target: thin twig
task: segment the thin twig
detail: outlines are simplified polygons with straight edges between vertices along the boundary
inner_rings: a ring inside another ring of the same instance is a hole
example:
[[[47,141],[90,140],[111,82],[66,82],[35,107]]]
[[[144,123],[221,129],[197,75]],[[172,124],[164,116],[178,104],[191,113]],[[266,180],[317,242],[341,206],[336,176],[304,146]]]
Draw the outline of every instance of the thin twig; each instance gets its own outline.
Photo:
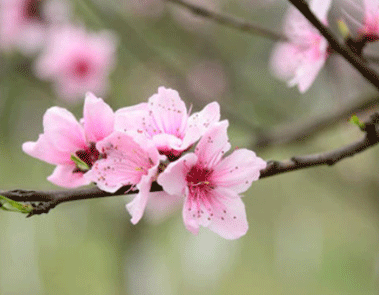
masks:
[[[349,119],[352,115],[364,110],[370,109],[375,107],[379,101],[379,97],[375,96],[364,100],[360,100],[354,103],[340,107],[333,111],[325,114],[316,118],[310,118],[286,125],[282,125],[272,130],[263,131],[257,134],[256,139],[252,144],[251,149],[256,150],[263,149],[272,146],[276,146],[298,142],[302,143],[318,134],[318,133],[331,127],[340,121]]]
[[[165,1],[174,3],[182,6],[186,8],[196,15],[209,19],[223,25],[234,28],[241,31],[249,33],[255,35],[259,35],[270,39],[276,41],[286,41],[286,37],[280,33],[264,28],[259,25],[230,15],[214,12],[203,7],[198,6],[187,2],[182,0],[165,0]]]
[[[364,130],[365,134],[363,138],[349,145],[327,152],[318,154],[292,157],[290,160],[280,161],[269,161],[267,167],[260,172],[260,179],[292,171],[323,165],[333,165],[341,160],[361,152],[379,143],[379,131],[377,127],[379,124],[379,114],[374,114],[366,124]],[[109,193],[102,191],[96,187],[66,190],[62,191],[39,191],[15,190],[0,192],[1,195],[18,202],[42,202],[38,205],[36,205],[32,212],[27,217],[48,212],[59,204],[65,202],[114,196],[135,193],[139,191],[131,191],[129,185],[114,193]],[[163,189],[154,181],[151,192],[160,191]]]

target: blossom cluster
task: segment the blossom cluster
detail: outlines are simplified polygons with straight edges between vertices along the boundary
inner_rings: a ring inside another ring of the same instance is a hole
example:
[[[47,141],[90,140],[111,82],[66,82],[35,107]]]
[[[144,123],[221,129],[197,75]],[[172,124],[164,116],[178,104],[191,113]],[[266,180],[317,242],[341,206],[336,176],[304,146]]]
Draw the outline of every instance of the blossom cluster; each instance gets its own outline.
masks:
[[[229,155],[225,155],[231,148],[227,134],[228,120],[220,121],[220,108],[217,102],[210,103],[201,111],[190,115],[177,91],[160,87],[157,93],[150,97],[147,102],[113,111],[103,100],[90,93],[86,94],[84,105],[83,118],[78,122],[68,110],[58,107],[53,107],[47,110],[43,118],[44,133],[39,135],[37,142],[25,142],[22,147],[25,153],[56,166],[55,170],[47,179],[53,183],[63,187],[75,187],[95,183],[103,191],[114,193],[124,186],[130,186],[130,190],[137,193],[133,200],[126,206],[132,217],[131,221],[134,225],[141,219],[148,203],[155,193],[150,192],[153,181],[157,182],[164,190],[158,194],[162,204],[169,207],[179,200],[183,202],[183,217],[186,228],[196,234],[201,226],[207,227],[227,239],[237,239],[247,232],[248,226],[245,210],[240,194],[246,191],[260,175],[260,171],[266,167],[266,162],[247,149],[236,149]]]
[[[286,81],[289,87],[297,85],[300,92],[303,93],[309,89],[332,52],[327,41],[322,35],[293,5],[288,11],[284,20],[284,36],[287,40],[279,42],[274,48],[271,56],[270,67],[273,73],[278,79]],[[339,18],[339,23],[343,23],[345,28],[342,33],[344,38],[351,38],[345,43],[348,45],[363,47],[367,42],[373,42],[379,40],[379,0],[361,0],[362,7],[352,1],[347,1],[344,6],[350,6],[359,12],[362,17],[361,23],[343,9],[340,9],[344,14],[345,21]],[[331,6],[332,0],[311,0],[309,3],[310,9],[321,22],[326,26],[328,26],[327,16]],[[350,32],[349,27],[345,22],[353,22],[356,32]],[[351,48],[352,51],[361,54],[361,48]],[[354,40],[350,39],[355,35]]]
[[[108,77],[115,64],[115,54],[117,43],[116,35],[111,31],[88,32],[82,24],[76,24],[71,20],[72,8],[67,1],[57,0],[0,0],[0,49],[4,52],[11,52],[15,50],[29,57],[35,57],[33,68],[34,73],[38,78],[52,82],[59,97],[69,102],[74,102],[82,98],[87,91],[93,92],[97,95],[105,95],[108,89]]]

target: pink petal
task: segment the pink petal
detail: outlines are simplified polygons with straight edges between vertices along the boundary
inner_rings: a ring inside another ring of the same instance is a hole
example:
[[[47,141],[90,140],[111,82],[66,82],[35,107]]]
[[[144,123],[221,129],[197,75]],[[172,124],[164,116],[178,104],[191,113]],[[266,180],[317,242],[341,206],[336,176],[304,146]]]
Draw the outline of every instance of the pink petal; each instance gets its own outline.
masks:
[[[220,120],[220,107],[217,102],[213,102],[207,105],[206,105],[204,109],[200,112],[192,114],[188,119],[186,132],[184,136],[183,141],[181,148],[182,150],[186,149],[198,140],[209,128],[212,124]]]
[[[226,239],[236,239],[246,234],[248,229],[248,225],[244,203],[242,202],[241,198],[236,197],[236,193],[226,189],[216,188],[213,192],[214,194],[215,204],[213,207],[213,216],[209,224],[208,228],[222,237]]]
[[[116,131],[103,140],[97,143],[96,148],[102,153],[106,153],[106,158],[96,161],[91,170],[86,173],[86,178],[96,183],[99,188],[108,192],[114,192],[123,186],[128,185],[137,185],[141,180],[142,176],[148,174],[148,170],[159,162],[159,154],[152,142],[142,135],[138,138],[138,134],[132,135]]]
[[[198,207],[194,202],[193,203],[190,196],[188,196],[185,201],[182,212],[183,218],[184,223],[187,230],[196,235],[198,234],[198,232],[200,225],[205,226],[203,227],[208,227],[210,223],[210,216],[208,213],[207,209],[203,203],[200,203]],[[201,211],[205,213],[199,214],[198,215],[199,211]]]
[[[47,110],[43,118],[44,133],[48,141],[54,146],[56,150],[70,154],[76,151],[81,149],[85,149],[87,146],[84,134],[84,131],[82,127],[71,113],[65,109],[58,107],[53,107]]]
[[[25,142],[22,146],[23,151],[29,155],[36,158],[51,164],[56,164],[54,165],[72,163],[72,160],[70,159],[71,155],[69,152],[63,152],[56,149],[54,145],[50,143],[47,139],[45,134],[40,134],[38,140],[35,142]]]
[[[217,166],[215,166],[212,176],[212,180],[217,187],[222,187],[227,188],[237,193],[241,193],[247,190],[251,186],[252,182],[258,180],[261,170],[266,168],[267,163],[260,158],[253,152],[249,150],[245,149],[237,149],[232,154],[222,159]]]
[[[319,71],[323,68],[326,58],[326,54],[319,56],[321,57],[316,60],[309,56],[303,60],[302,65],[297,69],[296,76],[287,83],[291,87],[295,85],[298,85],[299,90],[301,93],[305,93],[313,83],[318,75]]]
[[[162,222],[174,214],[182,208],[184,200],[182,196],[170,195],[163,191],[158,192],[151,192],[149,197],[149,201],[147,204],[145,211],[145,220],[153,224],[157,224]]]
[[[326,21],[327,17],[327,14],[330,9],[332,0],[314,0],[310,1],[310,8],[313,13],[323,22]]]
[[[225,120],[220,122],[216,123],[203,135],[195,149],[195,154],[199,157],[198,163],[206,167],[212,167],[217,164],[225,152],[229,150],[231,146],[229,142],[227,134],[228,122],[229,121]]]
[[[229,239],[236,239],[247,233],[248,225],[246,217],[245,207],[241,199],[238,194],[228,189],[221,188],[217,188],[208,193],[207,198],[207,206],[202,202],[199,203],[191,201],[190,197],[187,198],[182,211],[184,224],[188,230],[194,234],[197,234],[200,226],[207,227],[224,238]]]
[[[287,43],[279,42],[274,48],[271,55],[270,64],[270,68],[273,75],[277,78],[285,81],[293,78],[295,75],[297,67],[301,64],[301,52],[298,46],[291,43]]]
[[[84,122],[84,128],[86,136],[88,142],[97,142],[103,139],[107,136],[113,132],[114,126],[114,115],[113,111],[108,104],[105,103],[101,98],[97,98],[96,96],[89,92],[86,95],[84,106],[83,114]]]
[[[71,165],[58,165],[55,169],[52,175],[50,175],[47,179],[51,182],[59,186],[69,188],[73,188],[90,184],[90,181],[83,177],[83,173],[79,172],[73,174],[73,170],[76,168],[74,163]]]
[[[176,150],[180,150],[182,145],[182,141],[177,137],[173,135],[164,133],[163,133],[155,135],[152,139],[157,147],[160,151],[168,151],[173,149]]]
[[[157,175],[158,169],[158,162],[154,167],[149,170],[147,175],[143,175],[140,182],[137,185],[139,192],[135,198],[128,204],[126,206],[127,209],[132,216],[131,221],[133,224],[137,224],[142,217],[146,207],[150,193],[151,185],[155,179]]]
[[[197,160],[197,156],[193,153],[189,153],[180,158],[176,161],[169,164],[164,171],[159,176],[157,180],[158,184],[160,184],[166,192],[172,195],[184,196],[184,195],[188,194],[188,189],[186,180],[186,176],[191,167],[196,164]]]
[[[137,105],[130,107],[123,108],[116,111],[115,116],[115,130],[125,131],[134,130],[141,132],[148,132],[147,126],[153,125],[152,118],[148,114],[148,110],[147,103],[142,103]]]
[[[151,111],[157,127],[160,130],[166,133],[174,135],[181,138],[186,126],[188,116],[186,107],[184,103],[179,96],[178,92],[171,89],[167,89],[163,87],[158,87],[158,93],[149,98],[148,106],[150,111]]]

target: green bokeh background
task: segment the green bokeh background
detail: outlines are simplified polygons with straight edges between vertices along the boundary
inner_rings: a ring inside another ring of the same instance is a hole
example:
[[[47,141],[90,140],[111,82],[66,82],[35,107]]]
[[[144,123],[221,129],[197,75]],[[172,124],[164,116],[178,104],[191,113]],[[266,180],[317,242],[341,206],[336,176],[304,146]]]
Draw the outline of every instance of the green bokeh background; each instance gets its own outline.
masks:
[[[379,149],[374,147],[333,167],[322,167],[271,177],[254,183],[244,196],[250,229],[244,238],[230,242],[203,228],[196,237],[184,229],[180,210],[159,223],[151,223],[145,218],[135,226],[130,223],[123,196],[74,202],[60,205],[48,214],[27,219],[20,214],[0,212],[0,294],[208,294],[342,294],[378,294],[379,258]],[[145,101],[161,86],[177,89],[188,106],[192,104],[196,112],[215,99],[221,104],[222,118],[230,120],[229,135],[233,147],[250,147],[256,138],[257,131],[327,113],[338,108],[343,104],[374,93],[372,87],[340,60],[333,58],[307,93],[302,95],[272,77],[267,65],[274,42],[260,37],[249,35],[199,19],[183,26],[180,21],[191,16],[179,14],[179,9],[171,4],[165,4],[161,13],[156,17],[138,16],[124,0],[110,3],[106,1],[77,0],[72,2],[78,19],[84,20],[87,26],[95,30],[106,28],[116,31],[120,38],[117,67],[111,77],[111,94],[105,98],[113,109]],[[23,142],[37,139],[42,130],[42,117],[47,108],[56,105],[68,108],[80,119],[83,104],[69,105],[56,97],[49,83],[38,81],[28,69],[29,61],[18,55],[0,55],[0,189],[59,189],[45,180],[54,167],[28,156],[20,150]],[[344,121],[309,140],[255,151],[261,158],[282,160],[297,155],[326,151],[349,143],[363,136],[357,128]],[[213,1],[217,10],[230,13],[278,30],[287,4],[284,0],[269,4],[262,1],[226,1]],[[191,69],[202,62],[217,64],[217,71],[205,68],[205,76],[197,79],[195,90],[188,81]],[[213,89],[221,86],[222,91],[215,94]],[[374,111],[370,109],[361,119]],[[221,71],[223,79],[217,81]]]

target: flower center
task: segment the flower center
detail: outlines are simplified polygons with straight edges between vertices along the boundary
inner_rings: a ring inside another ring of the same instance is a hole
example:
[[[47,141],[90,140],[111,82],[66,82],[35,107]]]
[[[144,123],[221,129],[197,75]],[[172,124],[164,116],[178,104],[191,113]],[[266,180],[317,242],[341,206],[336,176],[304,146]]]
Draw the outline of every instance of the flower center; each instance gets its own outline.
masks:
[[[88,62],[85,60],[81,59],[81,60],[76,61],[74,65],[73,71],[75,75],[76,76],[82,78],[86,77],[90,71],[90,68]]]
[[[203,196],[213,188],[211,180],[211,176],[213,172],[213,170],[206,169],[200,166],[193,166],[187,175],[186,178],[191,194],[200,198]]]
[[[79,150],[75,153],[78,158],[84,162],[91,168],[95,162],[99,159],[100,155],[99,151],[97,150],[94,142],[91,142],[88,148],[84,150]],[[85,171],[84,171],[78,167],[72,172],[87,172]]]
[[[40,20],[42,19],[41,12],[41,0],[26,0],[24,6],[24,14],[25,18],[30,19],[36,19]]]

